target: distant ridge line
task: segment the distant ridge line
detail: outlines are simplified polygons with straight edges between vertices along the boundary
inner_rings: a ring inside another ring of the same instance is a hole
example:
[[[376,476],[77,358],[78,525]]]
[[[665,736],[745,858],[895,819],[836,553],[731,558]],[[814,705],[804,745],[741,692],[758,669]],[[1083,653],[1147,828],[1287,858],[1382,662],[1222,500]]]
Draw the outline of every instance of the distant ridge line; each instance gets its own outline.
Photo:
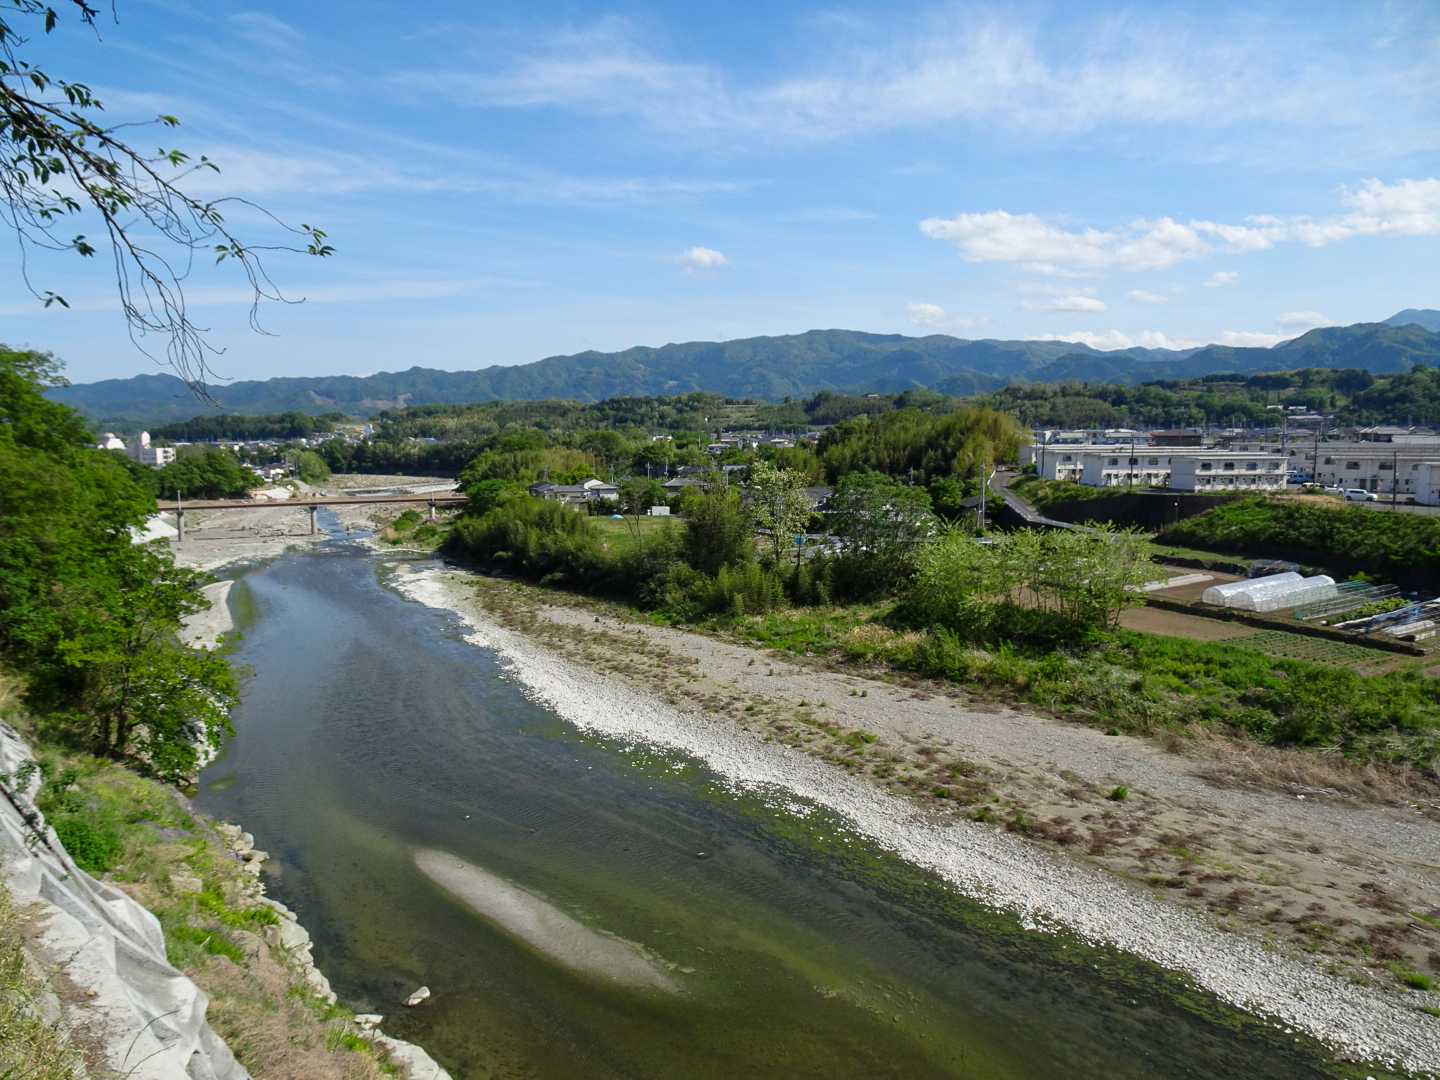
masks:
[[[586,403],[621,396],[669,396],[696,391],[772,401],[809,396],[820,390],[855,393],[896,393],[925,387],[956,395],[985,392],[1015,381],[1053,382],[1067,379],[1126,384],[1235,371],[1242,375],[1307,367],[1359,367],[1376,373],[1407,370],[1417,363],[1440,364],[1439,311],[1408,309],[1386,321],[1316,329],[1272,349],[1216,345],[1184,350],[1136,348],[1102,351],[1075,342],[1047,341],[966,340],[944,335],[912,337],[833,329],[719,342],[692,342],[551,357],[528,364],[452,372],[420,367],[365,376],[286,377],[236,382],[213,390],[224,412],[250,414],[298,411],[314,415],[334,411],[361,417],[410,405],[495,400],[575,399]],[[173,375],[152,374],[58,388],[48,393],[100,424],[157,424],[186,419],[204,410]]]

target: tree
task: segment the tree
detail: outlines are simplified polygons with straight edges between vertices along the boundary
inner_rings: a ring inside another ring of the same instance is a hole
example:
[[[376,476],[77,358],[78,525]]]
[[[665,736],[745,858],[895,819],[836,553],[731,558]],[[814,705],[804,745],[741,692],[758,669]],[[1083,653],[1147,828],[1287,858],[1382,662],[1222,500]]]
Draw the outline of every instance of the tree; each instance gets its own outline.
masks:
[[[246,244],[226,225],[222,207],[235,199],[206,202],[184,193],[184,181],[199,171],[220,171],[207,157],[194,161],[178,148],[147,153],[133,147],[121,134],[130,124],[102,123],[103,104],[85,84],[52,76],[25,59],[25,23],[48,34],[61,17],[45,0],[4,0],[0,5],[0,214],[18,238],[23,254],[30,249],[69,251],[90,258],[107,245],[112,256],[118,291],[132,339],[149,356],[142,339],[159,336],[169,365],[203,399],[210,402],[208,357],[217,353],[188,315],[183,285],[197,254],[209,250],[220,261],[238,262],[252,292],[251,323],[257,331],[259,302],[285,300],[259,260],[262,252],[288,249],[323,257],[333,252],[322,231],[306,224],[293,228],[266,216],[298,241],[263,245]],[[93,29],[99,10],[85,0],[61,0],[60,7]],[[88,218],[97,218],[106,239],[93,241],[83,234],[67,235]],[[30,285],[32,293],[46,305],[69,306],[61,295]],[[179,125],[176,117],[160,115],[153,122],[168,129]]]
[[[787,469],[778,469],[763,461],[757,461],[750,469],[749,494],[751,498],[751,508],[761,529],[768,530],[768,542],[772,557],[778,562],[786,553],[794,536],[805,533],[812,510],[811,503],[805,491],[807,478],[801,473]]]
[[[168,499],[211,499],[244,497],[259,481],[257,474],[239,463],[235,456],[226,450],[211,448],[202,455],[177,459],[159,470],[159,496]]]
[[[742,506],[737,492],[727,486],[718,475],[713,475],[697,488],[703,489],[686,510],[685,529],[682,548],[687,562],[695,569],[714,576],[723,567],[741,565],[754,560],[753,531],[748,513]]]
[[[328,479],[331,474],[331,468],[322,456],[314,451],[306,449],[298,452],[295,459],[297,474],[300,480],[308,484],[316,484]]]
[[[154,497],[133,481],[126,464],[110,453],[94,449],[81,417],[42,395],[58,373],[52,357],[0,350],[0,472],[7,480],[0,488],[0,659],[25,679],[30,706],[55,735],[173,781],[193,773],[201,745],[214,746],[229,729],[228,712],[236,698],[236,678],[222,654],[188,649],[175,638],[184,617],[209,606],[198,587],[208,578],[174,566],[169,551],[132,543],[132,532],[155,511]]]
[[[917,549],[923,541],[938,532],[938,524],[931,510],[930,498],[925,489],[900,484],[891,477],[875,472],[857,472],[841,476],[827,504],[832,528],[842,539],[842,552],[847,559],[862,566],[873,592],[886,593],[900,587],[908,576]]]
[[[510,480],[498,479],[471,482],[464,490],[467,497],[465,515],[480,517],[499,506],[522,490],[518,484]]]
[[[66,722],[73,734],[81,735],[92,754],[132,763],[145,772],[176,783],[193,776],[199,766],[201,747],[216,750],[223,735],[235,733],[228,714],[239,701],[237,676],[220,652],[186,647],[176,639],[186,617],[210,606],[199,589],[210,577],[174,566],[168,553],[135,545],[128,557],[116,559],[102,581],[92,581],[92,601],[77,611],[56,651],[62,664],[39,683],[40,693],[70,707],[57,709],[51,719]]]
[[[669,493],[660,481],[648,477],[630,476],[621,481],[618,486],[618,502],[622,513],[633,515],[645,514],[652,506],[664,504],[668,499]]]

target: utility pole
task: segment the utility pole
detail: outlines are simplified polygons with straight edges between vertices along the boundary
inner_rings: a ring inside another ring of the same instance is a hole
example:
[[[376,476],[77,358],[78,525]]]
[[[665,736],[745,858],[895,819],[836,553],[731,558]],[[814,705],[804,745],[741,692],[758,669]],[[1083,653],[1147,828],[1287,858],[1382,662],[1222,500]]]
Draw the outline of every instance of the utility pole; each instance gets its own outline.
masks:
[[[986,525],[985,509],[986,511],[987,486],[986,463],[982,458],[980,465],[981,490],[978,511],[979,533],[984,534]]]

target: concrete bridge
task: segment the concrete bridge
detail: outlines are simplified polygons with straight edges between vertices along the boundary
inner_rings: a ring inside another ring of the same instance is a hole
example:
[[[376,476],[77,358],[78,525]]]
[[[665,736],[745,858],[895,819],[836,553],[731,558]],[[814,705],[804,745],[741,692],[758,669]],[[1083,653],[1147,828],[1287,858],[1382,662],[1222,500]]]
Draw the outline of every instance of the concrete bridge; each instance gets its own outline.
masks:
[[[433,522],[437,506],[456,506],[465,503],[466,495],[458,492],[431,492],[414,494],[366,496],[314,496],[304,495],[290,499],[274,499],[260,498],[178,501],[158,501],[158,510],[176,514],[178,533],[177,542],[183,542],[185,537],[184,515],[188,512],[203,510],[270,510],[291,507],[309,509],[311,534],[318,534],[318,509],[324,506],[357,505],[424,505],[428,507],[429,517]]]

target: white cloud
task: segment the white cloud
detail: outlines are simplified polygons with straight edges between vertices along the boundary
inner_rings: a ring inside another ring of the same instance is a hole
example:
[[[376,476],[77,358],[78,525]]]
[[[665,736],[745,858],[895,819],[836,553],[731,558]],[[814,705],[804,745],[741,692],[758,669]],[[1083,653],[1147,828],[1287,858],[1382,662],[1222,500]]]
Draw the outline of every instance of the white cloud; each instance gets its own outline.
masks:
[[[1224,331],[1212,342],[1170,336],[1160,331],[1144,331],[1128,333],[1113,329],[1104,333],[1077,330],[1068,333],[1040,335],[1036,340],[1072,341],[1082,343],[1098,350],[1109,351],[1137,347],[1176,350],[1199,348],[1211,343],[1239,347],[1270,347],[1286,339],[1283,335],[1263,332]]]
[[[1207,287],[1224,287],[1235,283],[1238,279],[1240,275],[1237,271],[1217,271],[1209,276],[1202,284]]]
[[[1220,336],[1217,344],[1239,347],[1269,348],[1286,339],[1285,335],[1264,332],[1224,331]]]
[[[911,302],[906,304],[906,316],[908,321],[915,325],[944,330],[961,331],[972,329],[980,324],[985,320],[959,315],[953,315],[940,305],[922,302]]]
[[[1389,186],[1378,180],[1364,180],[1358,192],[1343,191],[1342,201],[1353,209],[1348,213],[1318,222],[1302,216],[1287,220],[1266,216],[1251,217],[1248,224],[1236,225],[1197,220],[1178,222],[1168,216],[1153,220],[1140,219],[1110,230],[1064,228],[1033,214],[1012,214],[1003,210],[959,214],[952,218],[927,218],[919,224],[925,236],[954,242],[967,261],[1015,263],[1040,273],[1097,275],[1112,272],[1156,270],[1219,253],[1244,253],[1267,249],[1283,241],[1299,241],[1315,247],[1358,236],[1440,236],[1440,178],[1424,180],[1403,180]],[[1206,284],[1224,284],[1234,279],[1217,274]]]
[[[947,315],[944,308],[935,304],[919,302],[911,302],[906,305],[907,320],[913,324],[938,327],[944,325]]]
[[[1166,304],[1171,302],[1172,297],[1145,290],[1137,289],[1126,292],[1126,299],[1133,303],[1148,304]]]
[[[693,274],[713,273],[728,263],[726,256],[720,251],[700,246],[696,246],[680,253],[675,259],[683,265],[686,273]]]
[[[1131,335],[1114,329],[1102,334],[1089,331],[1073,331],[1068,333],[1040,335],[1036,340],[1065,341],[1083,343],[1097,350],[1108,351],[1138,347],[1176,350],[1199,347],[1202,343],[1184,339],[1174,339],[1160,331],[1142,331]]]
[[[1275,321],[1276,325],[1288,329],[1309,329],[1319,326],[1333,325],[1333,321],[1326,316],[1316,311],[1297,311],[1280,314]]]
[[[1025,310],[1036,313],[1077,312],[1090,312],[1097,313],[1107,310],[1107,305],[1097,298],[1081,295],[1066,295],[1047,301],[1022,301],[1021,305]]]

